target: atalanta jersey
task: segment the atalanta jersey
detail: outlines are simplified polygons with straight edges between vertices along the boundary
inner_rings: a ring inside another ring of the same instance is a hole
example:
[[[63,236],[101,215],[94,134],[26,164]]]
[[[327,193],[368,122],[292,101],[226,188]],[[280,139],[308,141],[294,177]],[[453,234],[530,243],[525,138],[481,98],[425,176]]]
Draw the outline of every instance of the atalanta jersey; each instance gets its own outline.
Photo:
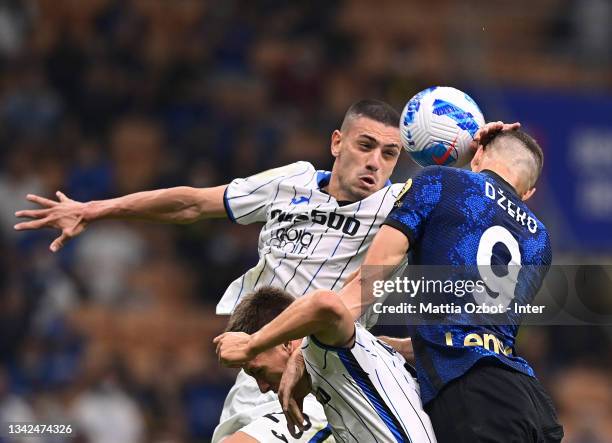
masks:
[[[405,185],[405,191],[384,223],[405,233],[409,240],[412,264],[419,265],[452,266],[462,270],[462,278],[486,282],[487,288],[482,287],[462,297],[446,294],[446,301],[462,306],[467,304],[480,305],[491,299],[510,308],[501,314],[503,321],[470,323],[458,314],[450,314],[439,323],[414,326],[412,332],[418,376],[424,404],[432,400],[445,384],[467,372],[472,366],[483,359],[512,368],[533,377],[534,372],[527,362],[513,353],[521,316],[515,308],[531,303],[538,291],[551,263],[551,252],[549,236],[545,227],[522,201],[510,184],[490,170],[477,173],[462,169],[435,166],[425,168]],[[491,272],[495,267],[504,267],[505,273],[501,276]]]

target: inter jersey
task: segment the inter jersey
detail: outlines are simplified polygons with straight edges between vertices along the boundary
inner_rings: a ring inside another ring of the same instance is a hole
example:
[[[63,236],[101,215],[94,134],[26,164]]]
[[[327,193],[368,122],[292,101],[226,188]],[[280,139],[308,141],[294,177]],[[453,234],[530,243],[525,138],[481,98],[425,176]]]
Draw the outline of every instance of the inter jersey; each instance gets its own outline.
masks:
[[[524,306],[533,300],[551,263],[551,252],[549,236],[545,226],[522,201],[510,184],[490,170],[477,173],[461,169],[434,166],[423,169],[412,181],[409,187],[389,215],[385,223],[401,231],[409,238],[411,262],[417,265],[438,265],[459,267],[463,270],[463,277],[475,281],[489,281],[488,285],[504,284],[504,304]],[[424,403],[430,402],[445,384],[467,372],[472,366],[483,359],[512,368],[533,377],[533,370],[525,360],[514,353],[514,344],[521,317],[513,308],[501,314],[503,321],[490,324],[471,325],[460,321],[453,322],[452,313],[435,325],[419,325],[414,328],[413,334],[418,376]],[[467,304],[482,305],[495,291],[488,287],[459,298],[450,293],[445,301],[461,305]],[[491,273],[492,266],[503,267],[501,275]]]

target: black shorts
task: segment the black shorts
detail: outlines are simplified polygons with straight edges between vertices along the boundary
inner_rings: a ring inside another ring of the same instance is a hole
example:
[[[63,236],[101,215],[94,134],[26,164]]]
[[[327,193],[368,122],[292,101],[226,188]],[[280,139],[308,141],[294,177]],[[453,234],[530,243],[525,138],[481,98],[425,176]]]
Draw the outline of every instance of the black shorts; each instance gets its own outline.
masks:
[[[471,443],[484,442],[499,443],[560,442],[563,436],[563,428],[558,422],[556,413],[550,398],[536,379],[508,368],[486,363],[475,366],[463,376],[451,382],[441,390],[437,397],[424,407],[431,419],[438,443]]]

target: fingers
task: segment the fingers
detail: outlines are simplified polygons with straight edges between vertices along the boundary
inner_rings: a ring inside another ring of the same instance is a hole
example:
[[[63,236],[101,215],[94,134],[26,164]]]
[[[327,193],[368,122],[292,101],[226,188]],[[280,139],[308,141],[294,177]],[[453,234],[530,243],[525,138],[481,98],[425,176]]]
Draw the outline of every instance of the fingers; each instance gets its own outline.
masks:
[[[19,224],[14,225],[14,229],[19,231],[24,230],[30,230],[39,229],[43,227],[51,227],[51,221],[47,216],[46,218],[25,222],[17,223]]]
[[[300,408],[297,402],[292,398],[289,403],[287,408],[283,407],[283,411],[285,416],[287,420],[287,425],[288,429],[292,436],[296,437],[299,433],[304,431],[305,428],[304,423],[304,418]],[[298,431],[296,433],[295,428],[297,427]]]
[[[58,204],[58,203],[52,200],[33,194],[28,194],[26,197],[27,200],[38,204],[45,207],[52,207]]]
[[[216,351],[215,351],[218,357],[220,363],[221,363],[221,359],[220,352],[222,344],[222,342],[223,336],[226,334],[221,334],[213,339],[213,343],[216,344]]]
[[[480,145],[484,145],[488,144],[495,135],[500,132],[510,131],[519,129],[522,125],[518,122],[510,123],[505,123],[501,121],[495,122],[488,122],[478,130],[470,144],[470,148],[474,151],[476,151]]]
[[[56,252],[64,246],[65,244],[70,238],[67,234],[67,233],[64,232],[52,242],[50,246],[50,250],[55,253]]]
[[[33,210],[23,210],[17,211],[15,212],[15,216],[21,218],[40,218],[45,217],[49,214],[50,210],[51,209],[35,209]]]
[[[500,131],[503,127],[503,122],[498,121],[496,122],[488,122],[478,130],[474,137],[474,141],[478,142],[484,137],[492,133]]]
[[[521,127],[521,123],[519,122],[516,122],[508,124],[503,124],[502,131],[507,131],[516,130],[520,128]]]
[[[57,190],[56,195],[60,202],[64,202],[69,201],[71,200],[64,194],[60,191],[58,191]]]

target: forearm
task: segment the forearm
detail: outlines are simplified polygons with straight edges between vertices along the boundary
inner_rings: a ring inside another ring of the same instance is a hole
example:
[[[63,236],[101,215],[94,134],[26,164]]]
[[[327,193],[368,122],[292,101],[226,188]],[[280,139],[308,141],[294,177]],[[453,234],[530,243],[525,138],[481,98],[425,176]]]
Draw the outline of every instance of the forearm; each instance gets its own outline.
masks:
[[[340,316],[336,309],[324,298],[337,296],[330,292],[318,292],[311,295],[299,298],[277,317],[253,335],[251,339],[251,346],[255,354],[260,353],[277,345],[310,335],[315,335],[326,329],[332,329],[340,320]]]
[[[225,214],[223,206],[223,195],[226,185],[217,187],[200,189],[182,186],[171,188],[140,192],[113,199],[94,201],[85,204],[84,211],[84,220],[88,222],[104,219],[133,219],[167,223],[191,223],[204,218],[220,217]]]
[[[367,253],[358,275],[342,288],[339,294],[354,320],[358,320],[376,300],[373,290],[374,282],[385,280],[396,271],[404,259],[409,247],[408,239],[399,231],[388,226],[384,225],[376,235]]]

